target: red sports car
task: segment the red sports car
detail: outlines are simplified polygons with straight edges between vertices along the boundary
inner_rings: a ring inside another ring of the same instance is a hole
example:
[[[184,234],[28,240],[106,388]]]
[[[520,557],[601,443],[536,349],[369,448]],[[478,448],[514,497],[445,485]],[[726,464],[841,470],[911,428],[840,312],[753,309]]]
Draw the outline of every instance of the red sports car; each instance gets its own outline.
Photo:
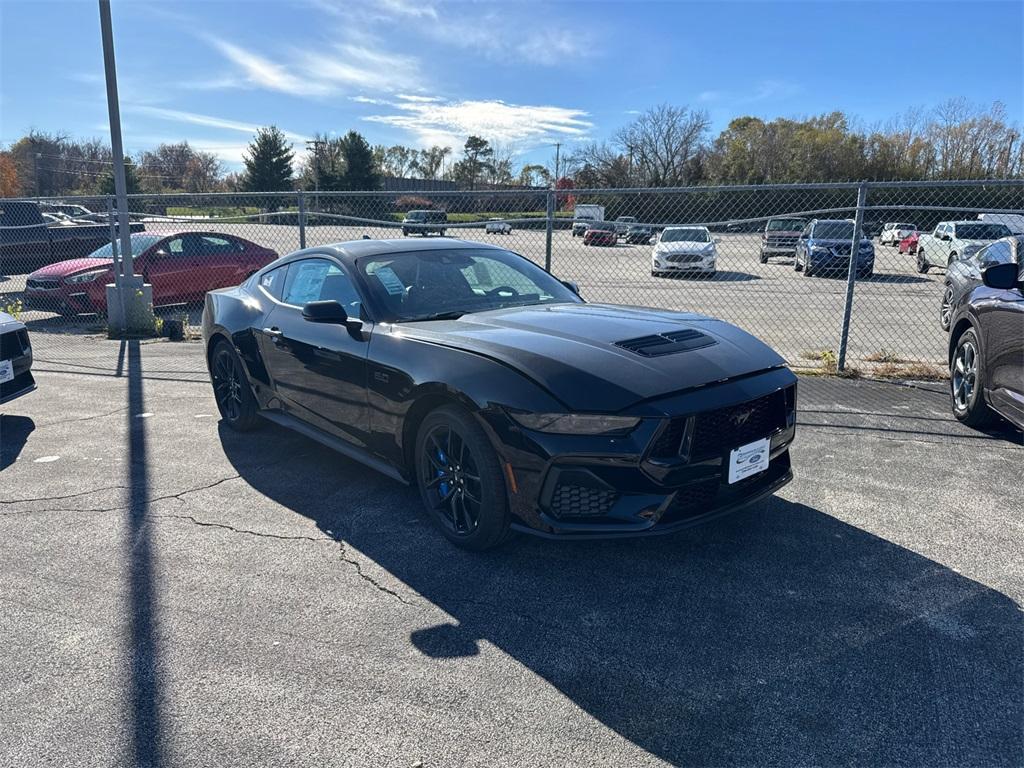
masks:
[[[919,233],[915,232],[913,234],[901,240],[898,245],[898,251],[901,253],[916,255],[918,250],[918,245]]]
[[[583,245],[592,245],[615,246],[618,242],[618,236],[616,225],[612,222],[602,222],[604,221],[590,224],[584,234]]]
[[[170,233],[139,232],[131,235],[135,272],[152,285],[154,307],[201,300],[207,291],[237,285],[248,276],[277,258],[278,253],[237,236],[215,232],[186,231]],[[24,308],[70,315],[81,313],[106,313],[106,284],[113,282],[112,248],[109,242],[87,257],[50,264],[28,275],[23,301]]]

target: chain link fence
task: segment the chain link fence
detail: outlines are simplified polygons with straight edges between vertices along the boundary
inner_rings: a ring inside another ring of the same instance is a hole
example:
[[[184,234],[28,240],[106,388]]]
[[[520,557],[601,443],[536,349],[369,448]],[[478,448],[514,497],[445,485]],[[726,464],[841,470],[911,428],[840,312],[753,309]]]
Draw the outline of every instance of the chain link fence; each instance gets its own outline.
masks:
[[[301,248],[363,238],[415,238],[442,235],[501,245],[530,258],[562,279],[576,282],[585,300],[705,313],[735,323],[775,347],[795,369],[855,376],[919,380],[945,377],[947,336],[939,321],[948,264],[969,256],[978,245],[933,236],[941,222],[986,220],[1017,231],[1024,230],[1024,181],[862,183],[656,189],[515,190],[136,195],[128,197],[135,272],[152,285],[157,335],[185,343],[197,341],[203,296],[209,290],[234,285],[276,257]],[[0,200],[0,310],[20,316],[29,328],[38,359],[53,367],[105,369],[116,346],[106,340],[106,288],[117,253],[114,200],[102,198]],[[175,353],[173,345],[160,348],[161,370],[202,374],[202,355]]]

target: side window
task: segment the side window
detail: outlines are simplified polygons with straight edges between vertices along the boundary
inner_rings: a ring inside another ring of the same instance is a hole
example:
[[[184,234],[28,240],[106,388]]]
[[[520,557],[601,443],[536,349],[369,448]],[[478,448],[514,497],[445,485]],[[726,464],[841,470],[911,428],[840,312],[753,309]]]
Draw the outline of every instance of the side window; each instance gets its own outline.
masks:
[[[241,244],[235,241],[220,237],[209,235],[204,235],[199,238],[199,244],[202,254],[207,255],[217,255],[234,253],[242,251]]]
[[[166,252],[172,256],[182,256],[184,253],[184,239],[181,237],[178,237],[166,242],[163,247]]]
[[[282,302],[300,306],[312,301],[335,300],[344,306],[350,316],[358,316],[361,304],[359,296],[348,276],[331,261],[324,259],[308,259],[290,264],[285,281]]]
[[[989,266],[994,264],[1013,263],[1014,259],[1010,243],[1005,241],[997,241],[981,249],[975,256],[980,266]]]
[[[280,301],[288,268],[288,264],[269,271],[263,274],[260,278],[260,285],[269,295]]]

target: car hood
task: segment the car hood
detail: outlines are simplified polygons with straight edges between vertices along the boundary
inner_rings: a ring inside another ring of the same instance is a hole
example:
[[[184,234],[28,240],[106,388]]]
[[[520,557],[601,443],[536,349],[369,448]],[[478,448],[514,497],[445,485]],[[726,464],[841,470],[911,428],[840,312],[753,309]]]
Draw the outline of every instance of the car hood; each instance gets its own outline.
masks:
[[[4,312],[0,312],[0,334],[11,331],[21,329],[25,327],[23,323],[17,320],[12,316]]]
[[[35,278],[59,278],[69,276],[81,272],[105,267],[112,269],[113,263],[110,258],[82,258],[64,261],[45,266],[31,273],[28,277]]]
[[[784,361],[775,351],[751,335],[730,324],[698,314],[600,304],[561,304],[512,308],[469,314],[457,320],[400,324],[403,334],[426,342],[468,350],[515,368],[543,387],[573,411],[616,412],[641,401],[784,365]],[[705,346],[649,358],[621,346],[620,343],[689,329],[706,335]]]

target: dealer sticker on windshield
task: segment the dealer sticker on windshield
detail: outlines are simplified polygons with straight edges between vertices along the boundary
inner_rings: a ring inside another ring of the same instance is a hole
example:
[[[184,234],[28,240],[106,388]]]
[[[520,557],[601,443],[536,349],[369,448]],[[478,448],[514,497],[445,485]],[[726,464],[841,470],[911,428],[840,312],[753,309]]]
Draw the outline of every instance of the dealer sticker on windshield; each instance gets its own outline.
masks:
[[[405,291],[405,287],[401,280],[393,270],[389,267],[385,266],[377,269],[374,274],[390,295],[402,295]]]
[[[757,473],[767,469],[769,465],[770,439],[766,438],[748,444],[732,450],[730,454],[729,464],[728,483],[735,483]]]
[[[4,360],[0,362],[0,383],[5,383],[12,380],[14,377],[12,361]]]

